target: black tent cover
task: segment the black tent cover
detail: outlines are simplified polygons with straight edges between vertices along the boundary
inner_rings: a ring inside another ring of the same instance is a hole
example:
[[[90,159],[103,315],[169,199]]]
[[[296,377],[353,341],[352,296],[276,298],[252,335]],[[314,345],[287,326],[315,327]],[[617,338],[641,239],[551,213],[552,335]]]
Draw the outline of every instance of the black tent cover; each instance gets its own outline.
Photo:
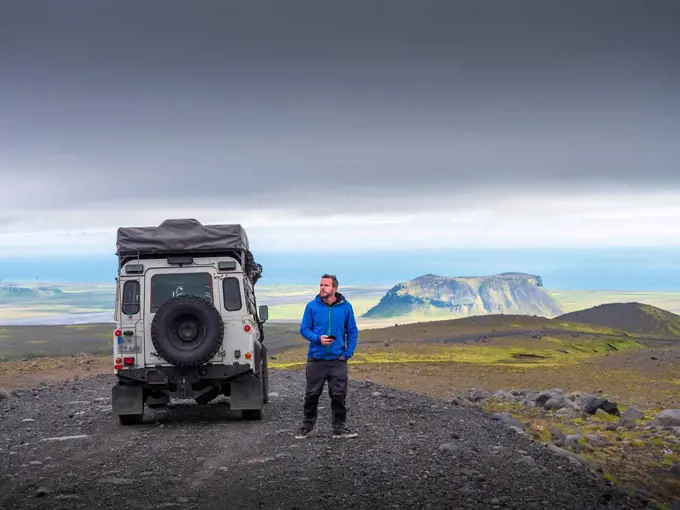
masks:
[[[208,254],[212,255],[227,254],[234,251],[241,252],[242,258],[241,262],[253,283],[260,277],[263,268],[256,263],[250,249],[248,237],[244,228],[239,224],[202,225],[197,219],[168,219],[156,227],[120,227],[117,232],[117,254],[119,259],[146,258],[151,255],[155,256],[174,255],[190,255]]]

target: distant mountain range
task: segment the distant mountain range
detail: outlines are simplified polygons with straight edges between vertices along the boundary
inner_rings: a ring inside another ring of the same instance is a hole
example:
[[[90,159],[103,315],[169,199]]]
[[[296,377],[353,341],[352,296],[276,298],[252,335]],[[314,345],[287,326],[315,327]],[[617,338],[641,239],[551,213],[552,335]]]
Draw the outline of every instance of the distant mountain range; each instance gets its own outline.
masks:
[[[448,277],[431,274],[427,274],[396,285],[385,294],[378,304],[361,316],[367,318],[393,318],[419,315],[438,318],[447,317],[454,318],[493,314],[536,315],[550,318],[560,315],[563,311],[557,301],[545,290],[540,276],[523,273],[508,272],[490,276]]]
[[[20,300],[32,300],[40,298],[60,296],[63,295],[63,291],[57,287],[53,287],[41,286],[33,288],[13,285],[0,285],[0,303],[8,301],[13,302]]]
[[[62,288],[51,285],[32,285],[0,284],[0,325],[23,324],[79,324],[111,321],[115,297],[115,291],[107,288],[100,289],[96,288],[78,289],[71,287]]]

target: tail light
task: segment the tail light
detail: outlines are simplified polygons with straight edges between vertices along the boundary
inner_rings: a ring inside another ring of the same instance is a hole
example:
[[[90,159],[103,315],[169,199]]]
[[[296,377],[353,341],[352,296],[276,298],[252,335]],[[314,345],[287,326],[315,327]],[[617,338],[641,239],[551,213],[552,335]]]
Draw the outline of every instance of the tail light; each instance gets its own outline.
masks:
[[[116,329],[114,332],[114,336],[119,337],[123,334],[122,333],[120,329]]]
[[[244,327],[244,331],[247,332],[249,332],[251,330],[251,326],[248,324],[247,323]]]
[[[123,364],[127,366],[133,365],[135,364],[135,360],[134,357],[124,357],[123,360]]]

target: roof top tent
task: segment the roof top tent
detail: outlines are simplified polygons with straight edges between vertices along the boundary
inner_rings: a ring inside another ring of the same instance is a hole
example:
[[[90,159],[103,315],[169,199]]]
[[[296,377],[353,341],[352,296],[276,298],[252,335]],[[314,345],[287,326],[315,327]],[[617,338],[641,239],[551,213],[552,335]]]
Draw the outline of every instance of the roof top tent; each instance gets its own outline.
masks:
[[[229,256],[236,258],[244,269],[247,276],[253,285],[261,278],[262,266],[256,262],[250,250],[248,237],[244,228],[239,224],[204,225],[194,219],[168,219],[156,227],[120,227],[117,232],[117,254],[119,261],[119,269],[126,263],[132,260],[189,255],[206,257]]]

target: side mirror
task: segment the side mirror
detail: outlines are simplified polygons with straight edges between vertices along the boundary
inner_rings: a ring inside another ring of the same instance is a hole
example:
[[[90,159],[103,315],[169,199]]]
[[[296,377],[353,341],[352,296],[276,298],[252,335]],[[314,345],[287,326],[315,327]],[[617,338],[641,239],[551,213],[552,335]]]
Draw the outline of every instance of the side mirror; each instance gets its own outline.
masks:
[[[268,319],[268,306],[266,305],[260,305],[259,308],[259,317],[261,322],[266,322]]]

